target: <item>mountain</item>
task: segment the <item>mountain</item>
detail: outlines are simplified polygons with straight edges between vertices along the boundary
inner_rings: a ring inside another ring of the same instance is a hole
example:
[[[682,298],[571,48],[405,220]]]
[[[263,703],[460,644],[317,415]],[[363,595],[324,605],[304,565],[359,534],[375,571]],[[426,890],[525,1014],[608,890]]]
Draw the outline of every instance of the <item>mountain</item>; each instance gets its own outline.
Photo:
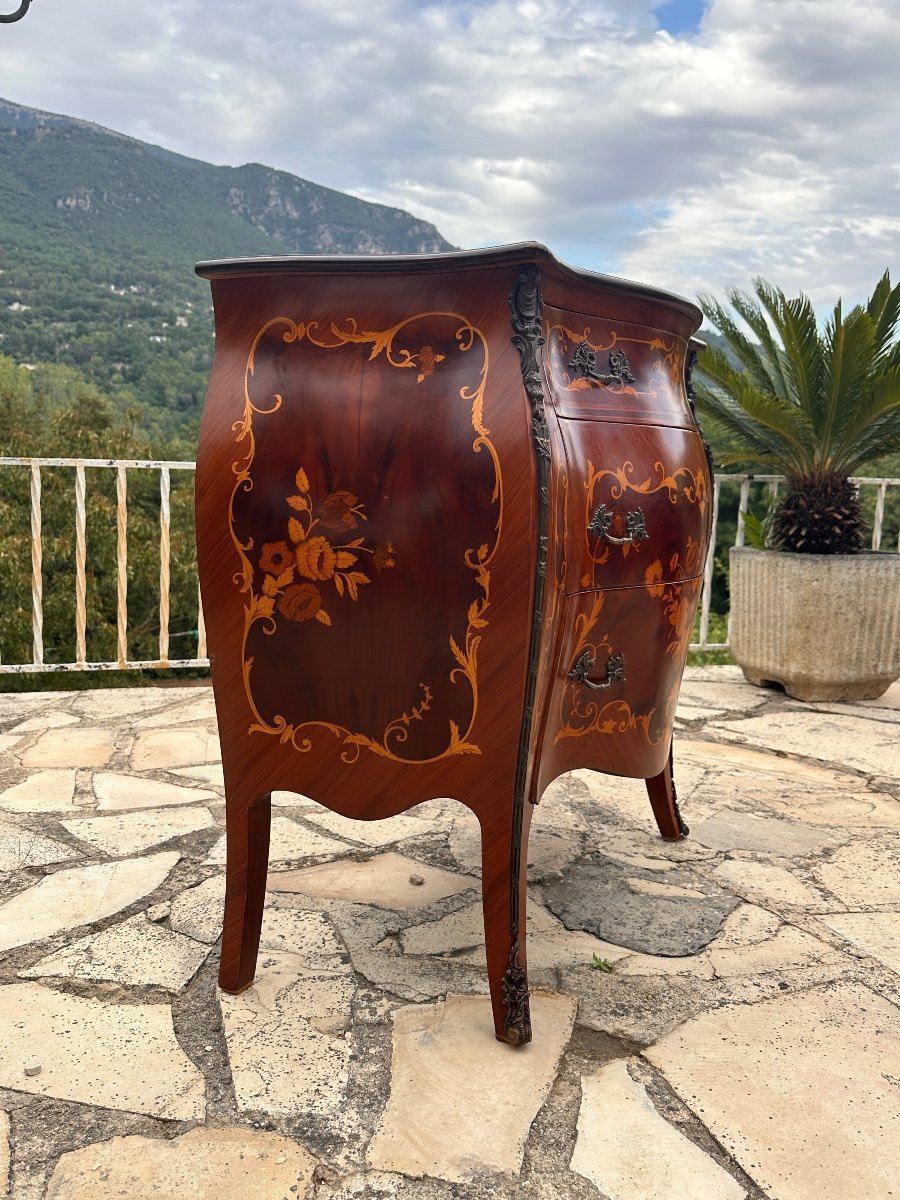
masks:
[[[0,100],[0,208],[10,222],[27,214],[31,232],[70,244],[90,238],[98,250],[148,249],[161,256],[186,254],[189,259],[256,253],[415,253],[453,249],[433,226],[397,209],[370,203],[258,164],[226,168],[191,159],[81,120],[38,111]]]
[[[367,202],[259,164],[224,167],[185,157],[91,123],[0,101],[0,352],[21,363],[58,362],[74,365],[125,407],[136,404],[144,410],[146,428],[156,444],[176,436],[192,437],[206,385],[213,346],[208,284],[193,277],[193,262],[203,258],[300,253],[419,253],[453,249],[433,226],[401,210]]]

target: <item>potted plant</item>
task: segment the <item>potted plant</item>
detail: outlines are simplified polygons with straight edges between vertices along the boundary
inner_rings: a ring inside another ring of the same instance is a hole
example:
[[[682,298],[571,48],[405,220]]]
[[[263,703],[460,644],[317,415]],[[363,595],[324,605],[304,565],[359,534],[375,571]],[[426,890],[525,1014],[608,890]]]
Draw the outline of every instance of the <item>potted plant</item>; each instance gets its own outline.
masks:
[[[862,510],[851,476],[873,460],[900,450],[900,285],[893,288],[886,272],[866,305],[843,314],[840,301],[821,331],[808,298],[792,299],[762,279],[754,282],[755,298],[734,289],[728,293],[733,313],[707,294],[699,299],[706,315],[723,336],[729,353],[711,346],[697,365],[696,396],[699,407],[728,435],[731,445],[722,464],[748,463],[785,476],[786,483],[766,522],[768,549],[731,548],[729,649],[752,683],[781,683],[790,696],[809,701],[875,698],[900,676],[900,553],[864,552]]]

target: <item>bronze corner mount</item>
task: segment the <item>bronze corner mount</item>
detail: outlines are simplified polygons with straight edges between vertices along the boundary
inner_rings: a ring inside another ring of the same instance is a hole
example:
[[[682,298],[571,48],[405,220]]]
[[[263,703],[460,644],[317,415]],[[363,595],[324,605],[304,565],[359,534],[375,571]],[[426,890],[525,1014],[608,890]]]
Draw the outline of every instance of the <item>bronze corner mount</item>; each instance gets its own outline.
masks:
[[[505,1028],[506,1040],[512,1045],[524,1045],[532,1040],[532,1032],[526,970],[519,963],[519,941],[514,941],[511,948],[508,966],[502,980],[502,997],[507,1009]]]

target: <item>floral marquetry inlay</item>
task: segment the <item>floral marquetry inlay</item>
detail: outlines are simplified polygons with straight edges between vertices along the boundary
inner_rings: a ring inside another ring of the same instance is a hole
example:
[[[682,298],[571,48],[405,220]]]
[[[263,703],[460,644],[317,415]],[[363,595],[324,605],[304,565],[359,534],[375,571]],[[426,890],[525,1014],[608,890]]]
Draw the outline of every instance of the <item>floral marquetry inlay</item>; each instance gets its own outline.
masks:
[[[632,462],[625,462],[613,468],[597,467],[588,459],[584,490],[584,525],[587,536],[586,550],[588,563],[594,568],[608,564],[613,553],[625,558],[631,553],[640,551],[641,543],[649,541],[642,510],[624,515],[625,537],[604,539],[602,525],[608,516],[611,525],[612,515],[600,498],[619,504],[629,495],[649,498],[660,494],[673,506],[680,504],[696,508],[700,515],[704,513],[709,502],[709,479],[704,469],[693,470],[686,466],[670,468],[657,460],[651,473],[642,478]],[[589,588],[594,586],[593,576],[586,573],[581,580],[582,587]],[[677,566],[690,574],[686,556],[680,556]]]
[[[499,459],[482,415],[488,368],[488,346],[484,334],[458,313],[434,311],[416,314],[385,330],[367,330],[349,316],[341,323],[297,322],[283,315],[270,320],[255,334],[244,373],[244,411],[232,428],[242,456],[231,466],[235,477],[229,512],[230,534],[241,565],[233,580],[244,597],[243,682],[252,717],[249,732],[270,734],[304,754],[311,751],[322,733],[340,740],[342,762],[355,763],[363,750],[397,762],[431,762],[453,755],[482,753],[472,736],[479,707],[478,650],[488,622],[492,563],[500,543],[503,521],[503,486]],[[367,365],[377,361],[392,370],[415,372],[415,383],[423,386],[447,364],[453,346],[463,366],[450,398],[462,405],[471,429],[470,452],[485,457],[494,479],[483,508],[487,537],[465,550],[458,566],[472,589],[460,614],[448,614],[445,682],[457,697],[466,687],[470,698],[466,720],[449,719],[443,730],[444,749],[422,758],[404,751],[413,724],[433,719],[441,680],[423,678],[411,695],[407,707],[378,732],[351,729],[332,720],[289,717],[257,703],[254,684],[254,652],[249,645],[292,629],[327,638],[336,636],[332,628],[340,607],[348,608],[376,589],[379,575],[404,562],[393,541],[366,537],[367,499],[346,488],[318,489],[312,484],[310,463],[297,465],[293,490],[284,496],[283,514],[259,540],[238,531],[239,497],[256,487],[257,425],[281,410],[286,397],[276,391],[259,401],[251,392],[262,342],[303,345],[323,354],[359,347]],[[424,327],[432,331],[428,339],[411,333]]]
[[[196,494],[198,562],[228,801],[228,884],[219,981],[233,995],[253,983],[266,870],[271,792],[291,791],[359,823],[396,817],[437,797],[455,797],[478,821],[490,1010],[497,1038],[518,1047],[532,1040],[526,956],[528,842],[533,808],[555,779],[579,769],[644,780],[662,837],[684,836],[670,771],[675,708],[709,541],[714,479],[685,390],[685,363],[702,315],[690,301],[564,266],[534,242],[518,246],[444,255],[271,257],[200,264],[213,286],[217,349],[197,455]]]
[[[667,653],[679,658],[687,654],[701,581],[698,572],[702,569],[701,546],[692,538],[688,537],[685,552],[674,554],[668,563],[668,579],[662,561],[658,559],[648,565],[644,574],[645,588],[651,597],[662,601],[669,632]],[[680,580],[671,576],[684,575]]]
[[[595,335],[589,326],[577,331],[557,323],[548,329],[549,362],[554,383],[563,390],[578,391],[610,388],[633,395],[654,395],[666,378],[676,372],[681,347],[676,339],[658,336],[640,337],[615,330],[606,335]],[[649,366],[644,379],[635,379],[628,357],[636,348],[648,356]],[[598,371],[598,363],[608,363],[608,372]]]
[[[643,713],[635,712],[626,698],[599,698],[580,683],[576,672],[571,672],[561,695],[558,731],[555,738],[555,744],[566,738],[577,738],[592,734],[619,735],[639,730],[648,741],[655,744],[659,739],[651,734],[650,728],[653,711]],[[602,663],[616,656],[617,652],[610,639],[610,632],[597,632],[596,627],[605,603],[605,593],[599,591],[594,594],[590,611],[579,613],[576,619],[577,642],[571,657],[577,663],[587,652],[594,663]]]
[[[371,578],[359,565],[365,557],[377,571],[396,565],[393,543],[383,541],[371,547],[362,536],[342,542],[337,539],[357,529],[366,519],[363,505],[355,495],[345,490],[331,492],[318,504],[311,492],[308,476],[302,466],[295,476],[296,493],[286,497],[286,504],[293,513],[286,517],[286,540],[263,544],[258,566],[263,575],[259,591],[254,591],[251,600],[252,620],[267,618],[273,622],[278,614],[288,620],[300,622],[312,619],[331,627],[331,618],[324,606],[323,586],[331,585],[339,596],[357,601],[360,587],[371,583]]]

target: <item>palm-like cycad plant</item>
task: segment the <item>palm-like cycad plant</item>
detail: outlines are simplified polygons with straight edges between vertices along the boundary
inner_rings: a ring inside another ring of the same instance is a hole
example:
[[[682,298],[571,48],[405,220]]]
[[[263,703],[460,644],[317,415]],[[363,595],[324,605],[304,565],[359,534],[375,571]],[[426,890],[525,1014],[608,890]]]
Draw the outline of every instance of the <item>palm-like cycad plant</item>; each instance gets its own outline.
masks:
[[[698,360],[695,388],[698,405],[732,435],[734,448],[723,457],[723,465],[747,461],[787,476],[787,489],[772,513],[772,544],[784,550],[821,554],[854,553],[862,548],[862,515],[856,491],[848,479],[864,464],[900,449],[900,341],[896,340],[900,311],[900,284],[892,289],[887,271],[865,306],[856,306],[844,318],[840,301],[821,333],[808,298],[791,299],[761,278],[753,282],[757,300],[735,289],[727,293],[732,307],[754,336],[748,337],[728,310],[707,294],[699,297],[704,313],[722,334],[740,367],[712,346]]]

